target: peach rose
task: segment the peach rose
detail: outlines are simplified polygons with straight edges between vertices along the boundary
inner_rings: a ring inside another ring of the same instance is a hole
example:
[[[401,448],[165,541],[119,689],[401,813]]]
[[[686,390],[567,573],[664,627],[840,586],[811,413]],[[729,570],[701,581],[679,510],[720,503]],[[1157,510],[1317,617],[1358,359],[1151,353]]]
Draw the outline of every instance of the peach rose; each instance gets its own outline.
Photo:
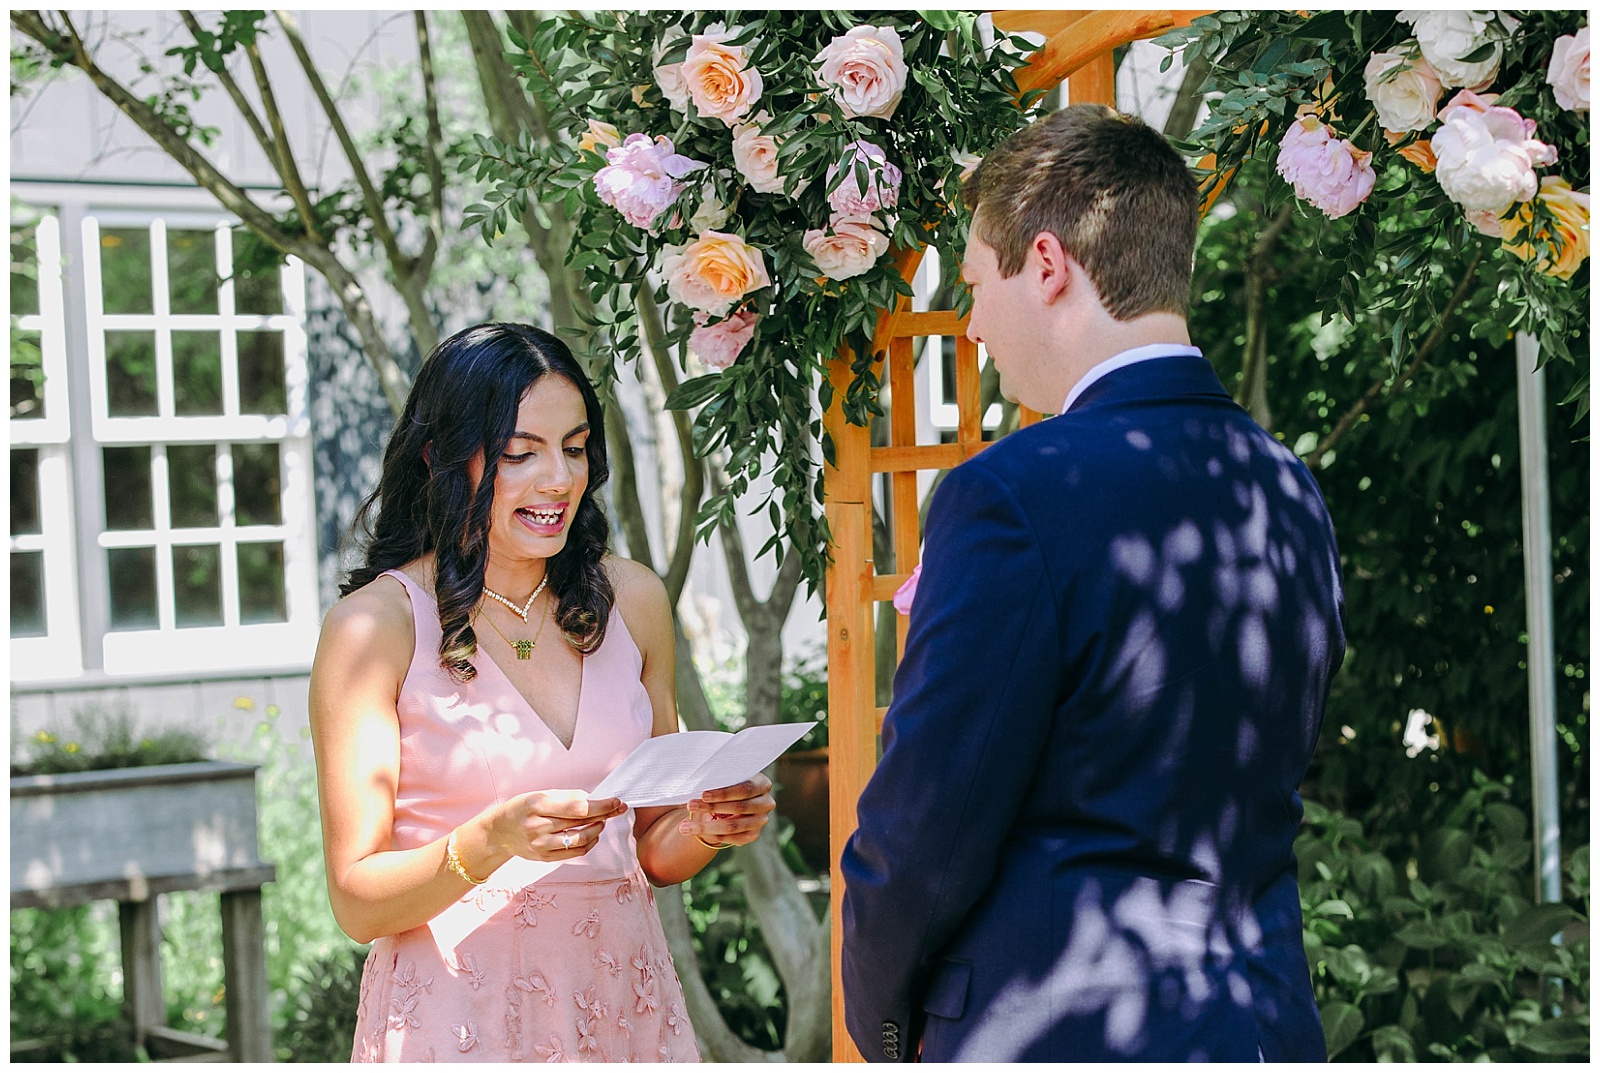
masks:
[[[1405,159],[1416,166],[1425,173],[1432,173],[1437,165],[1437,157],[1432,148],[1431,141],[1423,139],[1411,143],[1399,149],[1398,153]]]
[[[692,309],[703,311],[713,316],[723,316],[746,294],[771,284],[761,251],[749,245],[736,235],[708,229],[680,252],[668,253],[663,260],[663,271],[667,278],[668,293],[672,300]]]
[[[622,137],[618,128],[611,124],[589,118],[587,122],[588,129],[580,138],[578,145],[579,151],[588,151],[604,155],[604,150],[621,146]]]
[[[702,117],[718,118],[731,127],[746,117],[762,94],[763,84],[761,73],[749,65],[746,49],[740,46],[729,46],[722,43],[738,34],[739,30],[724,30],[720,24],[714,24],[704,33],[694,35],[681,69],[681,74],[689,97]]]
[[[1570,279],[1589,255],[1590,195],[1573,190],[1567,180],[1547,175],[1541,179],[1541,188],[1537,198],[1553,216],[1554,234],[1540,221],[1537,233],[1529,234],[1535,224],[1531,205],[1523,204],[1504,224],[1503,248],[1522,261],[1534,260],[1538,268],[1546,274],[1564,280]],[[1551,261],[1547,242],[1555,245],[1555,260]]]
[[[734,363],[753,337],[759,315],[750,311],[742,311],[715,323],[709,323],[708,313],[698,311],[692,315],[697,326],[690,334],[688,342],[690,350],[709,367],[718,371],[726,370]]]
[[[818,82],[832,91],[846,118],[861,117],[890,118],[900,102],[908,75],[901,39],[893,28],[860,25],[835,38],[812,61],[818,65]]]
[[[821,229],[807,230],[801,244],[826,277],[839,282],[866,273],[889,248],[889,238],[868,219],[835,218],[830,227],[831,234]]]
[[[1590,27],[1586,25],[1572,35],[1564,35],[1556,39],[1547,71],[1546,79],[1558,104],[1565,109],[1588,112],[1590,108]]]

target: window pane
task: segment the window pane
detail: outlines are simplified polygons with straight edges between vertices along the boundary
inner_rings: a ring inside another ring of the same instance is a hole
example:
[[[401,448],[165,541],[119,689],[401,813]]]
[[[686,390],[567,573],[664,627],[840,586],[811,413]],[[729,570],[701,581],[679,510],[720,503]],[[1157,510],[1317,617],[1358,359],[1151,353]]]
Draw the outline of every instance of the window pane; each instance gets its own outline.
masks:
[[[13,223],[10,234],[10,292],[12,317],[39,313],[37,280],[38,268],[36,225],[30,222],[21,224]]]
[[[107,530],[133,530],[154,528],[151,478],[151,450],[149,446],[103,447],[103,479]]]
[[[213,527],[219,525],[216,473],[216,447],[208,445],[169,445],[167,449],[171,525],[175,528]]]
[[[172,335],[175,412],[180,416],[205,415],[221,415],[223,411],[221,375],[221,338],[217,332],[174,331]]]
[[[41,331],[20,329],[13,324],[10,331],[10,414],[12,418],[40,419],[46,416],[44,405],[44,374],[42,364]]]
[[[286,599],[284,589],[284,570],[283,547],[281,542],[265,543],[242,543],[237,545],[241,623],[287,622]]]
[[[111,628],[117,630],[158,628],[159,624],[156,595],[156,565],[154,547],[107,549],[110,586],[110,610]]]
[[[106,331],[105,336],[109,416],[154,416],[158,414],[157,381],[154,332],[146,331]]]
[[[278,444],[268,443],[232,444],[235,521],[240,526],[282,524],[280,463]]]
[[[38,486],[38,450],[34,448],[13,448],[10,453],[10,532],[12,536],[41,533]]]
[[[223,624],[220,567],[220,547],[216,545],[173,546],[173,571],[176,626],[181,627],[219,626]]]
[[[150,235],[147,229],[120,229],[108,228],[100,232],[103,308],[105,313],[153,313]]]
[[[238,339],[238,365],[241,414],[285,414],[287,410],[283,338],[282,332],[239,332]]]
[[[234,228],[233,235],[235,309],[236,313],[259,314],[277,314],[283,311],[280,277],[282,256],[262,239],[243,228]]]
[[[214,314],[218,312],[218,280],[214,233],[209,231],[169,230],[167,238],[171,311],[176,314]]]
[[[43,566],[43,553],[39,551],[13,552],[11,556],[10,637],[44,636],[47,632],[42,576]]]

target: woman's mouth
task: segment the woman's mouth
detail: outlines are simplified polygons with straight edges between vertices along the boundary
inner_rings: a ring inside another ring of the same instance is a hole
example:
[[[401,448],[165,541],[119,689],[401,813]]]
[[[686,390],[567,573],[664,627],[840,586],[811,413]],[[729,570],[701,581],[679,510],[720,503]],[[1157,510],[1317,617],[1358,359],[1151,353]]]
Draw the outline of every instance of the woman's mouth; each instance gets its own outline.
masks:
[[[516,514],[523,524],[537,535],[546,536],[558,535],[564,527],[567,503],[547,506],[517,508]]]

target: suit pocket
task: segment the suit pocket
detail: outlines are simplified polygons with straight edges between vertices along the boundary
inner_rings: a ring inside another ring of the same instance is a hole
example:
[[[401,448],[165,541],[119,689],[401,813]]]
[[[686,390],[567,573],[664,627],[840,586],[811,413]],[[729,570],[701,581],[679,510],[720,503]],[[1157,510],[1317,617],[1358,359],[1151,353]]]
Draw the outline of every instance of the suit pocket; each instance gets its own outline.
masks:
[[[923,1003],[923,1010],[931,1015],[950,1020],[956,1020],[962,1017],[966,1005],[971,973],[970,962],[943,959],[935,971]]]

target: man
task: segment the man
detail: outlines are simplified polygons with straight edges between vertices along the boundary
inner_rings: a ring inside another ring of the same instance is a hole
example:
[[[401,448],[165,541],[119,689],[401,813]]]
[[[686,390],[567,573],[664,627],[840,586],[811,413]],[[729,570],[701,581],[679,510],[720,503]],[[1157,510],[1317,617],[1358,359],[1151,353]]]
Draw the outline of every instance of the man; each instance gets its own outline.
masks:
[[[1196,187],[1181,157],[1150,127],[1098,105],[1074,105],[1016,134],[987,157],[963,190],[974,217],[963,271],[974,292],[968,337],[986,345],[1008,399],[1058,416],[1012,434],[948,474],[928,515],[923,568],[877,770],[859,802],[859,829],[844,849],[843,968],[847,1026],[864,1056],[877,1060],[1321,1060],[1327,1057],[1304,956],[1293,841],[1302,811],[1297,791],[1319,732],[1329,681],[1344,657],[1339,569],[1331,524],[1307,468],[1234,403],[1187,333],[1186,315],[1198,214]]]

